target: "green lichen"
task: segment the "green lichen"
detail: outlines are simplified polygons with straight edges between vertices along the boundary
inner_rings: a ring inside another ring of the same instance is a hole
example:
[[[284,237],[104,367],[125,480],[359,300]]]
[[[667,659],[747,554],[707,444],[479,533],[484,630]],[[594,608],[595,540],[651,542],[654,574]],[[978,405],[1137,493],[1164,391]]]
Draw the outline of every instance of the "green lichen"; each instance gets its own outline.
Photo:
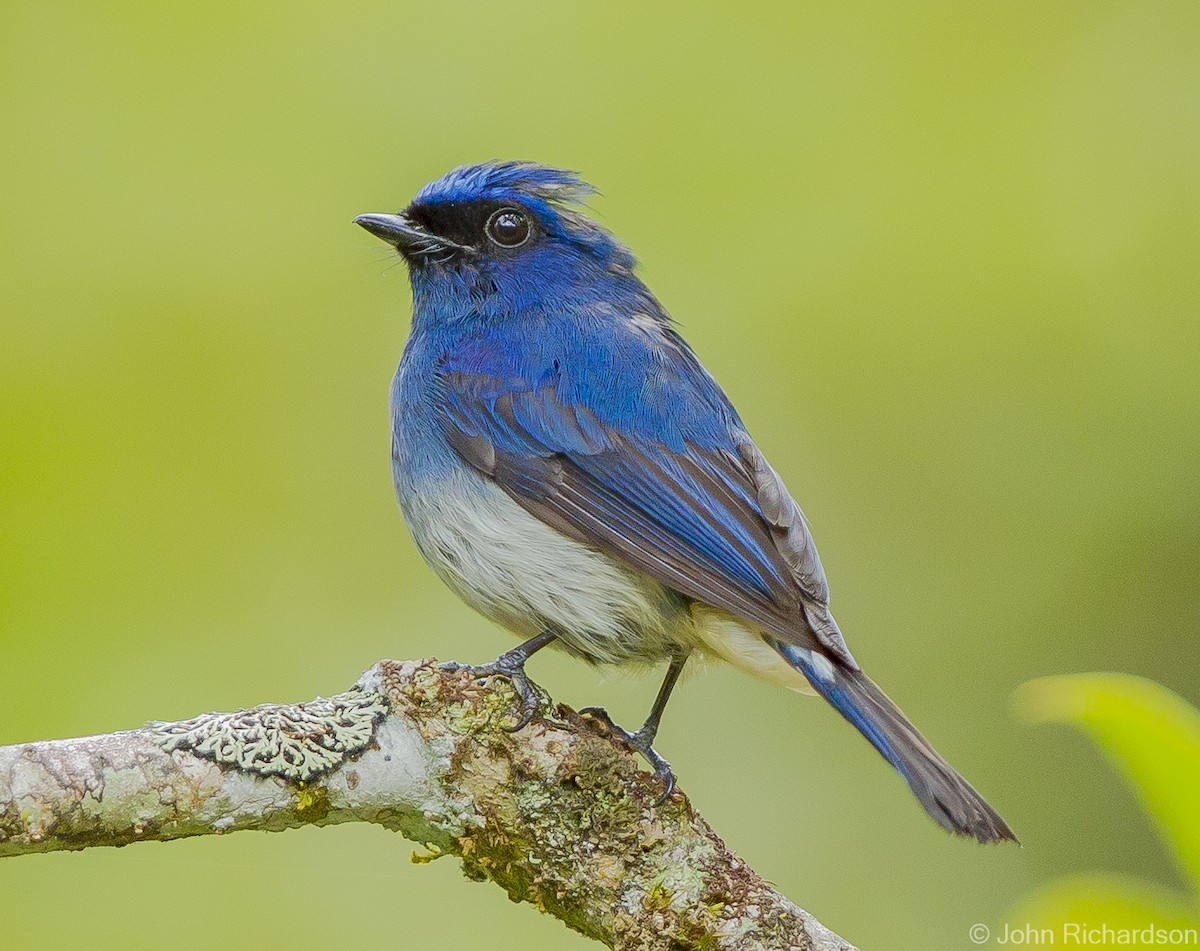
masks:
[[[0,811],[0,842],[13,838],[25,832],[27,826],[24,818],[14,802],[10,800],[4,804],[4,809]]]
[[[650,887],[643,900],[643,907],[650,912],[668,910],[671,905],[672,892],[663,886],[660,881],[656,881]]]
[[[234,713],[208,713],[179,723],[148,723],[149,737],[166,752],[183,749],[227,767],[263,776],[277,776],[290,781],[309,781],[333,771],[349,758],[358,756],[372,745],[376,726],[387,713],[387,700],[379,693],[356,688],[339,695],[298,704],[267,704]]]
[[[327,788],[323,785],[313,785],[303,782],[299,782],[295,784],[296,796],[296,813],[304,821],[318,823],[326,818],[331,808]]]
[[[425,852],[419,852],[415,850],[411,853],[410,859],[413,864],[422,865],[429,864],[443,857],[447,854],[434,844],[427,844]]]
[[[658,806],[658,780],[641,770],[633,756],[593,722],[563,708],[541,711],[528,728],[514,735],[504,730],[516,709],[516,694],[500,677],[482,685],[466,672],[440,671],[431,664],[396,676],[394,703],[400,704],[436,754],[435,774],[448,800],[461,805],[462,813],[439,821],[450,837],[446,851],[459,856],[466,877],[500,884],[513,901],[530,903],[582,934],[625,951],[710,951],[717,948],[812,947],[801,921],[782,913],[779,896],[728,852],[679,794]]]

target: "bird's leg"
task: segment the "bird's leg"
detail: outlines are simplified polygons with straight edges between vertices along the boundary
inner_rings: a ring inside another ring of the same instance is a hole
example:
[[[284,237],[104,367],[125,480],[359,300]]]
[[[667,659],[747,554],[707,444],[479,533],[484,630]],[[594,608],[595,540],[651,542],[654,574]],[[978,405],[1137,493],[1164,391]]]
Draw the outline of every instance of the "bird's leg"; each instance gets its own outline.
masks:
[[[690,655],[690,648],[674,654],[650,712],[642,727],[633,734],[616,725],[602,708],[585,708],[579,712],[601,719],[610,731],[642,755],[653,768],[656,775],[663,784],[663,791],[655,805],[660,805],[669,798],[675,787],[675,778],[669,763],[652,747],[665,707]]]
[[[503,654],[490,663],[479,665],[464,665],[449,661],[439,666],[444,670],[465,670],[478,678],[502,676],[509,680],[521,703],[521,713],[516,723],[506,729],[511,732],[516,732],[527,726],[536,712],[540,696],[524,671],[525,662],[535,653],[555,640],[558,636],[555,631],[547,629]]]

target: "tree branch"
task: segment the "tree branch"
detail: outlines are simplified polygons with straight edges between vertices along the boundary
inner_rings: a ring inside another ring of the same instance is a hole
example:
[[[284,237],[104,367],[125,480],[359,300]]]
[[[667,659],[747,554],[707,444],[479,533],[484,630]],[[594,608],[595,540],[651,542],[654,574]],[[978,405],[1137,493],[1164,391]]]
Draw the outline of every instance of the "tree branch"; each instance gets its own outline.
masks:
[[[274,831],[300,826],[367,820],[402,833],[431,852],[459,856],[468,878],[494,880],[516,901],[528,901],[580,933],[618,949],[797,949],[854,951],[853,947],[782,896],[728,849],[680,792],[657,807],[658,785],[608,733],[566,707],[543,708],[529,727],[515,734],[503,729],[514,711],[514,693],[505,681],[478,682],[465,672],[442,671],[433,661],[381,661],[344,695],[296,705],[266,705],[235,714],[209,714],[178,723],[151,723],[139,730],[0,748],[0,857],[255,829]]]

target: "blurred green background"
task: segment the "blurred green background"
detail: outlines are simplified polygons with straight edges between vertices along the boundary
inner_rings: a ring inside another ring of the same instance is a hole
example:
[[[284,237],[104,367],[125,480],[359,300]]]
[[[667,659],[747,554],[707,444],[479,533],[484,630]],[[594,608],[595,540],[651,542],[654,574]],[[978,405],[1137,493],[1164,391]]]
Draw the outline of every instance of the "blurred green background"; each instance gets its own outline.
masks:
[[[835,611],[859,659],[1016,827],[1025,848],[984,849],[943,836],[864,742],[824,706],[718,667],[683,686],[658,741],[702,813],[763,875],[863,948],[964,949],[972,922],[997,922],[1024,893],[1064,874],[1103,869],[1175,886],[1177,873],[1120,781],[1077,733],[1022,725],[1008,710],[1013,687],[1039,674],[1110,669],[1154,678],[1196,704],[1200,611],[1200,5],[1190,2],[639,4],[294,3],[171,5],[4,0],[0,27],[0,743],[105,731],[206,711],[338,692],[380,656],[488,659],[513,642],[460,604],[420,563],[391,497],[386,389],[409,324],[405,269],[350,218],[403,206],[423,182],[465,161],[523,157],[579,169],[603,190],[594,211],[640,255],[644,274],[734,402],[810,516],[833,587]],[[592,946],[492,887],[466,883],[451,860],[412,866],[407,842],[374,827],[351,826],[8,860],[0,864],[0,944],[7,948],[378,947],[564,949]],[[597,673],[560,656],[539,656],[530,669],[561,701],[605,704],[619,721],[641,722],[658,681]]]

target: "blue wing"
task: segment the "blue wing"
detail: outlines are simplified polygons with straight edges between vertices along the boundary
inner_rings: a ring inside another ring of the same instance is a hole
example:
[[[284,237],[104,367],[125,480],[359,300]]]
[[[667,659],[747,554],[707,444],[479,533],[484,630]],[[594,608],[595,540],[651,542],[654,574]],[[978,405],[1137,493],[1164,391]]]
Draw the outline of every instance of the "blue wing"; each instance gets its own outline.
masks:
[[[492,349],[484,360],[466,352],[443,360],[435,378],[447,440],[467,462],[494,481],[531,514],[565,534],[616,556],[684,595],[740,616],[785,642],[829,651],[856,668],[828,611],[828,591],[820,562],[799,509],[745,432],[729,401],[679,337],[660,327],[656,348],[597,355],[593,347],[583,367],[544,355],[539,366],[518,366]]]

